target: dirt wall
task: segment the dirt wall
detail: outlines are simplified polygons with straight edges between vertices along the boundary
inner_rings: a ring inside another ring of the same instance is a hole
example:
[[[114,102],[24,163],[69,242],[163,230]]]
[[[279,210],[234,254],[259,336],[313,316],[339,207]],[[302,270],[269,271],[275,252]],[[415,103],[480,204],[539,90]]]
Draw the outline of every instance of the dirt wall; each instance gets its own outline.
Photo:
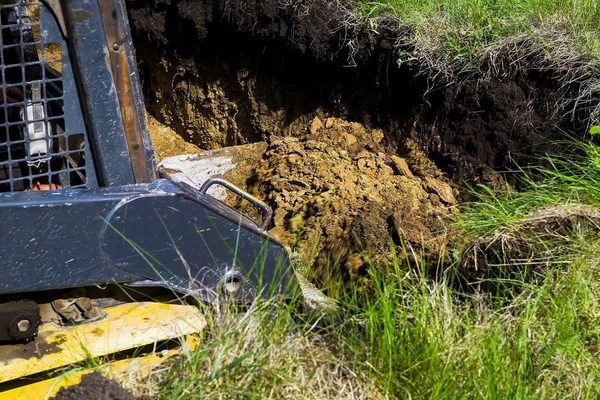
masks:
[[[510,166],[514,159],[526,162],[529,155],[549,149],[548,142],[561,137],[560,128],[568,129],[571,123],[553,118],[556,89],[551,79],[526,69],[511,72],[502,78],[473,79],[430,90],[432,82],[420,74],[417,65],[397,65],[397,40],[400,33],[391,20],[383,21],[376,32],[357,26],[344,25],[347,15],[342,4],[317,0],[300,2],[264,1],[187,1],[163,0],[153,2],[129,1],[131,22],[151,114],[201,148],[207,149],[268,139],[270,135],[284,136],[318,116],[322,118],[337,117],[383,130],[387,148],[402,155],[408,138],[418,143],[442,170],[461,180],[480,175],[482,165],[501,170]]]

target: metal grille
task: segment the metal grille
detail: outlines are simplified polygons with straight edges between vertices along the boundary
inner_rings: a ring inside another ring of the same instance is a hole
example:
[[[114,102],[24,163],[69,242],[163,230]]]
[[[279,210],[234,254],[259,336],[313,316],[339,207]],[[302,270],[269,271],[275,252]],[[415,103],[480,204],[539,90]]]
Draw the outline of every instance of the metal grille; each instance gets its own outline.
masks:
[[[0,100],[2,107],[0,111],[0,191],[56,190],[61,188],[87,186],[88,180],[86,160],[89,156],[87,141],[79,107],[72,106],[74,93],[67,93],[67,88],[74,89],[73,77],[66,46],[54,17],[40,1],[20,0],[0,0],[1,33],[0,56],[1,83]],[[76,124],[70,121],[75,118]]]

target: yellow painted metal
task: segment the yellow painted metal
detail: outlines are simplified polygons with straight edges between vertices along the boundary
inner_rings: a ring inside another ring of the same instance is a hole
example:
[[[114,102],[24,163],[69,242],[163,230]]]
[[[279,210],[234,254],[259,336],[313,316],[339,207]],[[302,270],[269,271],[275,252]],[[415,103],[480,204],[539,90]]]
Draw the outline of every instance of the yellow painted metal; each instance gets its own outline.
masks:
[[[4,382],[100,357],[166,340],[179,338],[202,331],[206,325],[206,321],[195,306],[146,302],[121,304],[107,309],[108,315],[106,319],[94,323],[65,327],[50,323],[41,325],[37,339],[25,344],[8,345],[0,346],[0,382]]]
[[[1,392],[0,393],[0,400],[12,400],[23,399],[40,400],[47,399],[53,396],[63,387],[75,385],[79,384],[83,375],[85,375],[85,371],[78,371],[58,377],[34,383]]]
[[[94,370],[90,369],[77,370],[69,371],[57,377],[48,379],[12,389],[0,392],[0,400],[15,400],[19,399],[36,400],[40,400],[47,399],[55,395],[61,388],[79,384],[83,376],[94,371],[100,372],[104,375],[118,380],[120,382],[138,382],[146,376],[148,372],[155,368],[168,358],[176,354],[181,353],[182,348],[163,351],[158,354],[151,354],[139,357],[111,362],[103,365]],[[196,339],[192,339],[192,343],[196,343]]]

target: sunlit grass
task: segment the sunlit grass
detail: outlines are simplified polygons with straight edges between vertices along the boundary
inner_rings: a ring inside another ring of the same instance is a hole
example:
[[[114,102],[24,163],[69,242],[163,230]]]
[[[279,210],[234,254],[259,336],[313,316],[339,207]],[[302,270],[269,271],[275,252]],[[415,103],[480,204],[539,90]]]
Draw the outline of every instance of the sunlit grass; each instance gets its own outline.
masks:
[[[508,36],[554,27],[558,27],[571,37],[581,53],[600,57],[600,6],[596,0],[499,0],[495,1],[477,0],[406,0],[364,1],[357,1],[357,16],[364,19],[373,18],[389,12],[396,17],[401,24],[411,28],[411,32],[407,34],[406,40],[410,40],[411,36],[426,35],[439,35],[443,43],[442,45],[448,57],[457,58],[474,55],[480,45],[486,45]]]
[[[176,360],[160,378],[161,396],[169,399],[216,398],[289,398],[306,399],[349,398],[478,399],[501,398],[596,398],[600,395],[598,353],[597,346],[600,330],[596,320],[600,314],[598,281],[600,268],[591,250],[584,257],[562,269],[558,268],[545,271],[541,280],[521,283],[510,298],[498,298],[487,293],[474,291],[468,294],[445,281],[433,282],[414,270],[407,270],[405,260],[395,260],[393,273],[384,277],[373,270],[372,276],[374,291],[369,298],[358,298],[350,293],[337,301],[338,310],[298,317],[294,307],[260,300],[243,314],[232,314],[222,319],[216,316],[205,342],[195,354]],[[591,249],[598,249],[598,243],[591,243]]]
[[[386,32],[390,29],[398,33],[397,60],[398,65],[409,65],[428,78],[433,87],[459,82],[465,79],[495,76],[503,80],[521,73],[527,74],[534,71],[550,74],[557,85],[556,114],[569,118],[579,115],[593,124],[600,120],[600,84],[600,3],[595,0],[396,0],[377,1],[359,0],[345,6],[347,13],[345,26],[354,29]]]

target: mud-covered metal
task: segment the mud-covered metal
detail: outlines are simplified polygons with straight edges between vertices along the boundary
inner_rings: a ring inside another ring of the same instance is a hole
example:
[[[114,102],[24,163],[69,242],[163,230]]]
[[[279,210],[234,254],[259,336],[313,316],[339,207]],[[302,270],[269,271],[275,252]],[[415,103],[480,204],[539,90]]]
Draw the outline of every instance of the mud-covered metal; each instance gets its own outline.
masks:
[[[53,323],[48,323],[41,326],[37,340],[25,343],[13,343],[0,346],[0,399],[32,399],[43,398],[53,385],[43,385],[46,392],[40,397],[32,397],[24,396],[32,392],[22,389],[11,394],[24,397],[8,397],[5,391],[19,386],[17,381],[12,385],[2,385],[5,382],[33,374],[37,374],[89,360],[107,356],[110,360],[112,354],[147,345],[154,346],[167,340],[180,340],[186,336],[190,339],[186,342],[192,349],[197,341],[190,337],[200,332],[206,327],[206,321],[196,307],[184,304],[165,304],[147,301],[138,303],[127,303],[109,308],[107,318],[97,323],[72,326],[63,326]],[[20,383],[32,383],[32,380]]]
[[[147,183],[156,178],[156,166],[154,160],[154,155],[145,125],[145,118],[141,87],[139,83],[137,65],[126,13],[125,5],[121,1],[109,0],[100,0],[98,4],[109,52],[110,66],[120,105],[121,118],[126,138],[134,176],[136,183]]]
[[[97,1],[71,0],[63,3],[63,13],[68,31],[70,48],[79,68],[76,70],[78,87],[87,123],[94,159],[94,163],[100,186],[117,186],[135,183],[135,180],[126,137],[122,122],[121,109],[110,65],[109,51],[104,32]]]
[[[33,338],[37,334],[39,326],[41,322],[40,311],[39,305],[32,301],[27,300],[23,301],[16,301],[0,304],[0,341],[16,341]]]

